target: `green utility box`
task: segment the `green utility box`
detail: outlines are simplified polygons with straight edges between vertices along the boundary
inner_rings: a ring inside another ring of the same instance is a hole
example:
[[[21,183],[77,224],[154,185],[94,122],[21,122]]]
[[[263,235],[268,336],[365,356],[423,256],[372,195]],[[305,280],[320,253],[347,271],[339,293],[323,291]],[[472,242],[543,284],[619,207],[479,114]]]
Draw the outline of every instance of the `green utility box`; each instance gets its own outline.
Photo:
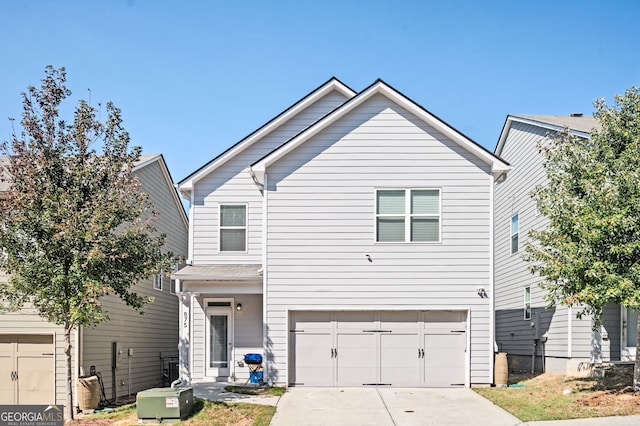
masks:
[[[182,387],[180,388],[155,388],[139,392],[136,399],[137,409],[137,416],[140,421],[150,420],[162,422],[176,422],[185,419],[190,416],[193,410],[193,389],[190,387]]]

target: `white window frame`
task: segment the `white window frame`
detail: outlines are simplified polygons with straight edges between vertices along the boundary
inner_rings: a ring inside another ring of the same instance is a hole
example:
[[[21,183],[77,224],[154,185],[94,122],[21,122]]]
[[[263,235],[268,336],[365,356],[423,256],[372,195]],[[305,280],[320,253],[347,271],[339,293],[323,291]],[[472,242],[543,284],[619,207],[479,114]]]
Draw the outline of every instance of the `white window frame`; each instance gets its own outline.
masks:
[[[153,289],[159,291],[163,291],[164,285],[164,270],[160,270],[158,273],[153,276]]]
[[[526,286],[523,290],[523,306],[524,304],[523,319],[526,320],[530,320],[531,318],[531,288],[530,286]]]
[[[248,224],[249,220],[248,215],[249,210],[248,207],[248,203],[219,203],[218,208],[218,252],[223,254],[228,253],[247,253],[248,249]],[[225,250],[223,251],[221,246],[222,232],[223,229],[244,229],[245,233],[244,250],[233,251],[229,250]],[[222,208],[226,206],[243,206],[245,209],[245,226],[221,226],[222,212]]]
[[[374,220],[375,238],[376,244],[437,244],[441,243],[442,237],[442,188],[421,187],[419,188],[376,188],[374,196],[375,200]],[[404,223],[405,229],[404,236],[404,240],[400,241],[379,241],[377,228],[378,224],[378,218],[383,217],[399,217],[404,216]],[[429,217],[438,219],[438,237],[437,241],[411,241],[411,226],[413,217]],[[438,214],[415,214],[411,213],[411,191],[422,191],[424,190],[429,191],[438,191]],[[405,201],[404,212],[402,215],[398,214],[378,214],[378,193],[381,191],[405,191]]]
[[[509,243],[509,248],[510,254],[515,254],[519,252],[519,213],[515,213],[510,217],[509,226],[509,236],[510,234]],[[516,223],[517,227],[515,234],[513,231],[513,221],[515,217],[517,221]],[[516,239],[516,251],[513,250],[513,245],[514,235]]]

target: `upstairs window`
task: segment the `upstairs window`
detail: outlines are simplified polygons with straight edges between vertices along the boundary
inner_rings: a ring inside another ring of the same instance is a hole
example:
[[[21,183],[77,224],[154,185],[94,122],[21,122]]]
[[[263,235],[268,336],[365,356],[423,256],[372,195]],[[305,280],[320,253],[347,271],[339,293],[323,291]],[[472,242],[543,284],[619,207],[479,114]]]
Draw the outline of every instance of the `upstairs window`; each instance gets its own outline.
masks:
[[[164,286],[164,281],[165,277],[164,270],[160,270],[158,273],[153,276],[153,289],[157,290],[162,291]]]
[[[247,244],[247,206],[239,204],[229,205],[220,205],[219,224],[219,248],[221,252],[245,252]]]
[[[376,200],[376,241],[381,242],[440,242],[440,189],[400,189],[398,190],[378,190]]]
[[[511,239],[510,237],[511,245],[511,253],[513,254],[518,252],[519,248],[519,217],[517,213],[511,217],[511,233],[510,231]]]
[[[531,319],[531,289],[529,286],[524,288],[524,319],[527,320]]]

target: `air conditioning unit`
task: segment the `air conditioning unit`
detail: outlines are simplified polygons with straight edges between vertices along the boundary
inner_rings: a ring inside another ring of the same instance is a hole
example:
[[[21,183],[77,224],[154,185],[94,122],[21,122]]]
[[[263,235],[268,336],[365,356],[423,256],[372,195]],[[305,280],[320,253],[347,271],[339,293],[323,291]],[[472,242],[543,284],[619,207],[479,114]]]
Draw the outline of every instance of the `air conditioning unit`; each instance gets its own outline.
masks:
[[[137,416],[140,422],[148,421],[168,422],[184,420],[190,416],[193,410],[193,391],[192,387],[184,387],[180,388],[155,388],[139,392],[136,399],[137,411]]]

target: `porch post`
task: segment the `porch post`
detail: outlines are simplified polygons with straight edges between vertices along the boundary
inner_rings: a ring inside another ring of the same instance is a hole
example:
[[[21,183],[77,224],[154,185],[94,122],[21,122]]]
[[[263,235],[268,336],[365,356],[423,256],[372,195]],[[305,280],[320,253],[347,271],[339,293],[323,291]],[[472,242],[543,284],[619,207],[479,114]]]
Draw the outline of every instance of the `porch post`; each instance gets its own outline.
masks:
[[[184,380],[189,385],[191,381],[190,368],[190,333],[191,329],[190,325],[191,313],[191,305],[192,295],[189,293],[179,293],[179,325],[180,329],[179,334],[179,343],[178,347],[180,364],[180,379]],[[177,282],[177,287],[181,289],[181,283]]]

